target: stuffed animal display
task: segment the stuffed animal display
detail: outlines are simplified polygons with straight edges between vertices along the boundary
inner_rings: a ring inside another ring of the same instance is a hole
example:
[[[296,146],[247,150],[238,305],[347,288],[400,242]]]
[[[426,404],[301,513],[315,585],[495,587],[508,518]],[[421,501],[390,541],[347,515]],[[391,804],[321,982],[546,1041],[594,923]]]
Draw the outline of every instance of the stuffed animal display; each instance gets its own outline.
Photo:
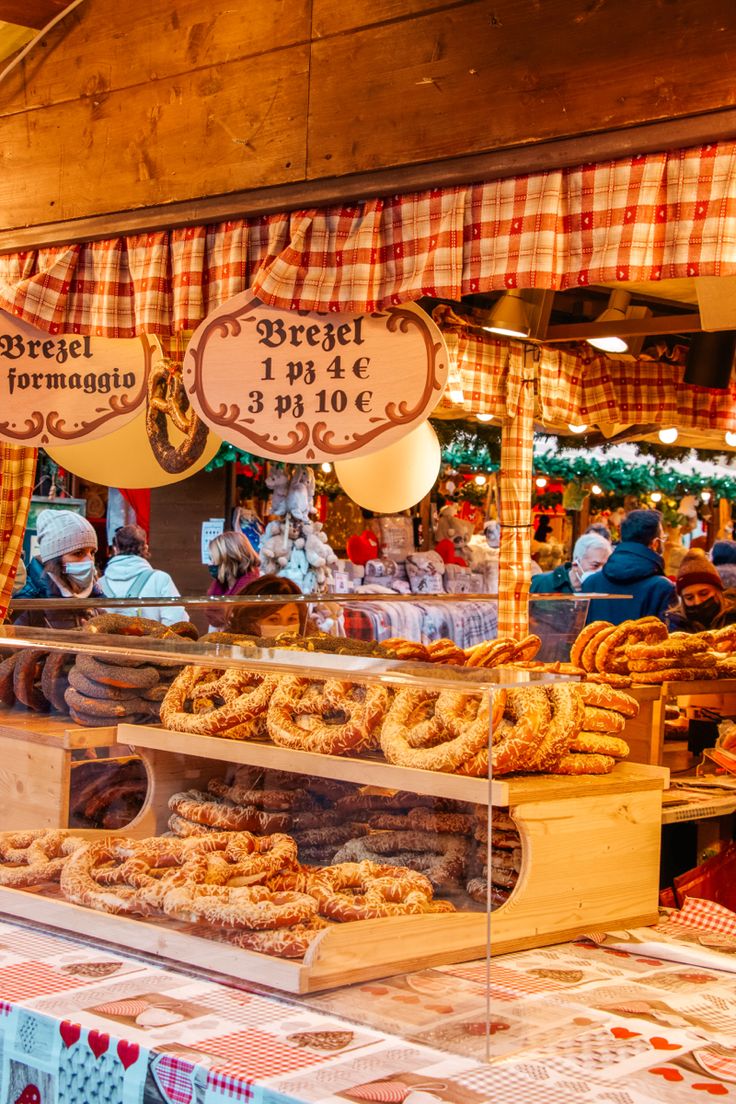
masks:
[[[315,483],[314,474],[310,468],[298,465],[289,473],[286,469],[273,466],[266,480],[272,492],[270,512],[276,516],[266,527],[260,550],[262,572],[275,574],[291,579],[305,594],[324,593],[331,589],[333,565],[337,562],[337,557],[330,546],[322,524],[314,519],[314,505]]]

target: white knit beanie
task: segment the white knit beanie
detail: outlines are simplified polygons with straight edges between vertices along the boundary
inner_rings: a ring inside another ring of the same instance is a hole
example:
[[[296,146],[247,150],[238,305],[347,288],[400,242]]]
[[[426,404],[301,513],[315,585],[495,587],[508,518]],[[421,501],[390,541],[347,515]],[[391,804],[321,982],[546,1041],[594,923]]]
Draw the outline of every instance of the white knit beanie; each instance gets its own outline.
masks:
[[[45,509],[38,514],[36,527],[39,544],[40,559],[44,564],[65,554],[87,548],[97,550],[98,544],[96,532],[93,527],[83,516],[69,510]]]

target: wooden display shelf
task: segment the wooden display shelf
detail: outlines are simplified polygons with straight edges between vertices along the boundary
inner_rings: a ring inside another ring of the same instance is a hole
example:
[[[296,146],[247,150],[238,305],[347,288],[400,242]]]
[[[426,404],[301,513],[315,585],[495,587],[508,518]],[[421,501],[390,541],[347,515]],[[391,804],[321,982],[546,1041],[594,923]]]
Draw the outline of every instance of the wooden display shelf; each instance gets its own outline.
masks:
[[[240,982],[248,982],[293,993],[309,993],[402,973],[481,958],[487,953],[488,919],[484,912],[462,912],[398,917],[331,925],[316,937],[303,960],[288,960],[246,950],[196,934],[196,926],[163,918],[151,921],[103,913],[67,902],[60,897],[57,885],[21,891],[0,886],[0,914],[89,939],[117,950],[138,951],[173,964],[186,963],[188,968]]]
[[[636,718],[628,719],[621,736],[629,744],[630,752],[627,762],[655,765],[662,763],[664,738],[664,701],[661,687],[657,685],[636,685],[624,691],[639,702],[639,712]]]
[[[491,947],[493,955],[568,940],[587,932],[635,927],[657,922],[658,898],[662,791],[670,774],[665,768],[621,762],[609,776],[566,778],[551,776],[531,776],[494,782],[494,802],[497,795],[517,824],[522,844],[522,869],[510,900],[491,914]]]
[[[142,749],[150,749],[162,753],[172,752],[205,760],[247,765],[351,782],[442,797],[485,805],[489,804],[490,780],[396,766],[377,758],[334,756],[289,749],[263,742],[229,740],[219,737],[203,736],[169,730],[153,726],[122,724],[118,726],[118,742]]]
[[[65,827],[69,821],[70,770],[73,752],[80,749],[115,746],[118,731],[114,725],[94,728],[75,725],[67,716],[37,713],[17,707],[0,709],[0,786],[3,796],[2,826],[4,830]]]

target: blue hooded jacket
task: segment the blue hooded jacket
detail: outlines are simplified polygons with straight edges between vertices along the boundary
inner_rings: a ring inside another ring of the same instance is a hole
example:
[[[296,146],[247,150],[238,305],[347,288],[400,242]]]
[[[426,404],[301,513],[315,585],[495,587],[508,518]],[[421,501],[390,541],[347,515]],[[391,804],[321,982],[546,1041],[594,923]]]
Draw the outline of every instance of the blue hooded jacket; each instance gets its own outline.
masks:
[[[598,620],[605,620],[617,625],[628,619],[635,619],[647,616],[655,616],[664,621],[667,608],[671,605],[675,590],[674,584],[664,576],[664,560],[650,548],[638,542],[623,541],[617,545],[604,567],[584,580],[581,589],[584,594],[601,593],[631,595],[631,601],[620,600],[610,601],[605,599],[591,600],[586,623]]]

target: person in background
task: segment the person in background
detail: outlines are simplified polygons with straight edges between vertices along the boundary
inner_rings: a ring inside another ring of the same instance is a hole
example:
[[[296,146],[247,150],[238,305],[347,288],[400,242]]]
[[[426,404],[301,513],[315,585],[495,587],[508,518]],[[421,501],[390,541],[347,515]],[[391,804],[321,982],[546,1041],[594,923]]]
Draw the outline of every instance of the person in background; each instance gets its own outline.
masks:
[[[28,566],[26,585],[14,596],[20,598],[76,598],[81,599],[102,597],[102,592],[97,582],[97,574],[94,557],[98,547],[97,535],[93,527],[82,515],[69,510],[46,509],[37,514],[36,531],[39,548],[38,558],[32,559]],[[97,611],[62,611],[58,609],[43,609],[38,612],[22,611],[13,623],[21,625],[46,625],[53,628],[72,629],[79,627]]]
[[[676,577],[676,590],[680,600],[668,613],[668,625],[671,631],[694,633],[720,628],[736,621],[736,595],[730,597],[724,594],[724,583],[717,569],[701,549],[691,549],[684,556]]]
[[[736,588],[736,541],[729,539],[722,539],[715,542],[711,550],[711,561],[716,568],[723,584],[724,588]]]
[[[584,535],[591,534],[597,534],[611,544],[611,534],[610,530],[606,524],[602,522],[597,522],[589,525],[586,530]]]
[[[286,600],[282,603],[271,603],[251,601],[247,604],[232,606],[225,626],[226,631],[238,634],[267,637],[275,637],[284,632],[304,633],[307,625],[308,605],[287,600],[303,593],[293,580],[268,573],[252,581],[240,592],[239,597],[255,599],[262,596],[283,596]]]
[[[242,532],[226,531],[214,538],[209,544],[209,553],[212,562],[209,569],[214,578],[207,592],[207,597],[228,597],[240,594],[259,577],[260,558],[248,539]],[[222,630],[231,612],[231,606],[223,604],[207,607],[205,611],[211,627],[216,630]]]
[[[549,571],[533,576],[529,592],[535,594],[550,593],[566,593],[571,594],[580,590],[583,582],[587,577],[601,569],[611,555],[612,547],[609,541],[596,532],[583,534],[575,544],[571,561],[560,565]]]
[[[116,529],[112,547],[113,554],[100,581],[100,588],[107,597],[116,599],[163,598],[179,597],[180,593],[172,578],[167,572],[152,568],[150,561],[150,554],[145,529],[136,525],[126,525]],[[142,616],[169,626],[189,618],[183,606],[133,606],[110,608],[108,612],[132,616]]]
[[[606,620],[617,625],[626,620],[654,615],[664,621],[674,594],[674,585],[664,574],[663,552],[665,539],[661,513],[655,510],[635,509],[628,514],[621,525],[621,540],[602,569],[588,576],[581,585],[581,593],[593,595],[597,593],[630,596],[629,600],[592,599],[589,606],[587,621]]]

